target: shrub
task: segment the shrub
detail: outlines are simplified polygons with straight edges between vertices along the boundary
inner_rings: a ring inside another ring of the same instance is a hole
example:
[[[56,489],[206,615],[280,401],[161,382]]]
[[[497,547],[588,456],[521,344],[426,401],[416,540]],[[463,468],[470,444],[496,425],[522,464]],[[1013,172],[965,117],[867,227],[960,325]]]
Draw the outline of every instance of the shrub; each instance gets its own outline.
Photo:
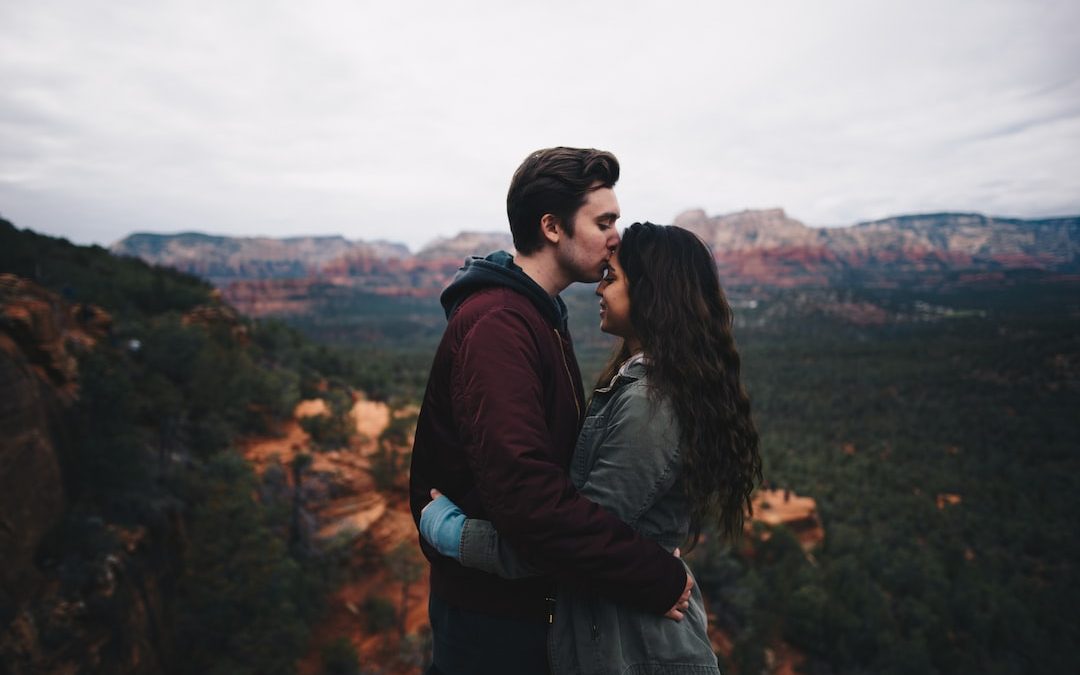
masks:
[[[354,647],[346,637],[339,637],[323,647],[321,653],[323,665],[323,674],[328,675],[360,675],[360,664],[359,657]]]
[[[397,619],[397,610],[393,602],[383,597],[374,595],[369,597],[364,601],[363,608],[367,618],[369,631],[379,633],[394,627]]]

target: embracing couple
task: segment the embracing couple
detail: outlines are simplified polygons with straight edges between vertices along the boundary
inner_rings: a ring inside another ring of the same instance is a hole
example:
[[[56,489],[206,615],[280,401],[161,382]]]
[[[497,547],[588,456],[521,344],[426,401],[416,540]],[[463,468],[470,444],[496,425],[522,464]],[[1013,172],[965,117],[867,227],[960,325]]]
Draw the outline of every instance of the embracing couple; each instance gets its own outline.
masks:
[[[701,595],[678,551],[708,525],[730,538],[739,534],[753,487],[760,478],[758,443],[732,334],[732,315],[708,247],[692,233],[677,227],[635,222],[621,236],[615,224],[621,213],[613,189],[620,173],[617,159],[609,152],[559,147],[532,153],[514,174],[506,202],[516,255],[500,252],[467,261],[441,297],[449,321],[434,360],[417,427],[410,478],[411,507],[431,569],[430,621],[433,633],[433,660],[429,675],[651,673],[718,673]],[[622,343],[586,401],[560,292],[575,282],[598,282],[601,330],[620,338]]]

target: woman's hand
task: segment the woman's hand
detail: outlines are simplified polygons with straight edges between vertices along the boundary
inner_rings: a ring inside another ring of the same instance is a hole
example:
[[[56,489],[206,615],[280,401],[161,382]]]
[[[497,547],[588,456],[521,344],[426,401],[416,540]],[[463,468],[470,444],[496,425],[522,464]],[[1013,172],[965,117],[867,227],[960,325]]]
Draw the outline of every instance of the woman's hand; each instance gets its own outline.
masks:
[[[436,489],[432,489],[430,493],[433,500],[422,509],[419,529],[423,538],[441,554],[460,561],[460,548],[463,528],[467,517],[451,500]]]

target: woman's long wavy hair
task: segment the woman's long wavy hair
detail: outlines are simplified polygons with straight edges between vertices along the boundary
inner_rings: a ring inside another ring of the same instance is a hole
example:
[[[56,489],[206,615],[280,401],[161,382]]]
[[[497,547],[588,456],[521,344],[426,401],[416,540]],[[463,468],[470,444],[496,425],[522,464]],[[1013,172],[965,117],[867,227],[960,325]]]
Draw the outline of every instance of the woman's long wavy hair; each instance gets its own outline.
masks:
[[[655,395],[670,400],[680,426],[683,462],[682,474],[690,507],[690,547],[694,545],[704,524],[717,523],[721,534],[732,540],[741,532],[753,489],[762,480],[758,433],[751,416],[750,401],[740,379],[740,359],[732,333],[732,311],[719,282],[716,264],[707,246],[695,234],[676,226],[661,226],[646,222],[633,224],[624,232],[617,256],[627,279],[630,302],[630,321],[644,350],[649,381]],[[598,388],[607,384],[630,354],[624,341],[599,379]]]

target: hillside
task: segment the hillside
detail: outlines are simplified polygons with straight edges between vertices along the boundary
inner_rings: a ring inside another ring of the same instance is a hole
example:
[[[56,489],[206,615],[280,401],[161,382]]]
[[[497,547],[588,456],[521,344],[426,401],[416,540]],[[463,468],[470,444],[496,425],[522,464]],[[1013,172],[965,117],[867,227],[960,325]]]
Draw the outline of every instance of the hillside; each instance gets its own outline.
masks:
[[[375,363],[312,344],[279,323],[253,323],[222,302],[219,293],[194,277],[14,228],[0,220],[0,369],[4,403],[0,408],[0,554],[5,562],[0,583],[0,660],[12,675],[82,672],[137,673],[270,673],[319,672],[363,659],[389,672],[412,672],[424,656],[422,627],[425,587],[419,580],[420,556],[400,484],[415,411],[401,400],[413,386],[390,375],[401,363],[393,357]],[[372,401],[361,387],[383,399]]]

